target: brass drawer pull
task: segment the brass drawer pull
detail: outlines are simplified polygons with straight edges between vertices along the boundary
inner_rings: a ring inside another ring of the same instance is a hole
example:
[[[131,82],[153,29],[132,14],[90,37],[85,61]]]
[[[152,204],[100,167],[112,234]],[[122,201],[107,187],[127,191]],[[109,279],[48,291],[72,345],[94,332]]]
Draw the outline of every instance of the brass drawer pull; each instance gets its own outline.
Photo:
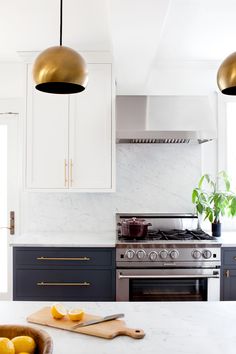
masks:
[[[227,270],[225,272],[225,277],[229,278],[230,276],[230,272],[231,271]]]
[[[236,262],[236,256],[235,256],[233,258]]]
[[[65,158],[64,163],[64,186],[67,187],[68,180],[67,177],[67,168],[68,164],[67,166],[67,161]]]
[[[73,163],[71,158],[70,163],[70,185],[72,188],[73,182]]]
[[[43,256],[35,258],[38,260],[43,260],[56,261],[60,260],[58,261],[90,261],[90,257],[44,257]]]
[[[79,282],[75,283],[63,282],[39,282],[38,281],[37,286],[89,286],[92,285],[88,282]]]

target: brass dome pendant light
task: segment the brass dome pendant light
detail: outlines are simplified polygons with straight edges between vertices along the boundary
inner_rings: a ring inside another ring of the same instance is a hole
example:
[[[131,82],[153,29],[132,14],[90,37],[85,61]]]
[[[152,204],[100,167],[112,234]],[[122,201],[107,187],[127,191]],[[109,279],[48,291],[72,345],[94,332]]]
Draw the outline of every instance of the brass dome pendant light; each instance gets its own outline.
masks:
[[[217,83],[220,90],[223,94],[230,95],[236,95],[236,52],[234,52],[225,59],[220,66],[218,70],[217,77]]]
[[[56,46],[48,48],[39,54],[35,61],[33,69],[33,77],[36,84],[35,88],[40,91],[57,94],[69,94],[81,92],[85,89],[88,81],[88,73],[85,61],[81,55],[74,50],[68,47],[62,45],[62,19],[63,5],[62,0],[60,0],[60,46]]]

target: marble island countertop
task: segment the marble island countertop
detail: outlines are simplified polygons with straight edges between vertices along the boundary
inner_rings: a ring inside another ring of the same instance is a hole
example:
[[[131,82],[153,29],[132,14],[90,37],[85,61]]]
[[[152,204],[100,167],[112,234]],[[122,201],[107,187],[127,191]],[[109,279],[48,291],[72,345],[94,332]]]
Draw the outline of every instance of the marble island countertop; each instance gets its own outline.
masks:
[[[236,340],[235,331],[236,327],[235,322],[236,302],[208,302],[148,303],[137,303],[133,302],[127,303],[66,303],[68,308],[81,307],[87,312],[99,315],[105,315],[122,312],[125,313],[125,320],[128,327],[141,328],[145,331],[146,335],[143,339],[137,340],[125,336],[121,336],[111,340],[103,339],[38,325],[32,325],[45,330],[52,336],[54,347],[53,353],[58,354],[66,354],[64,353],[77,354],[79,353],[88,354],[94,353],[99,354],[119,354],[123,353],[134,354],[140,353],[151,354],[167,354],[171,353],[180,354],[207,354],[211,353],[218,354],[235,354]],[[51,304],[43,302],[12,302],[0,301],[0,324],[27,324],[26,319],[27,316],[43,307]]]
[[[16,247],[115,247],[116,235],[115,229],[114,231],[94,232],[87,232],[83,231],[79,232],[49,232],[31,233],[12,236],[10,238],[10,245]]]

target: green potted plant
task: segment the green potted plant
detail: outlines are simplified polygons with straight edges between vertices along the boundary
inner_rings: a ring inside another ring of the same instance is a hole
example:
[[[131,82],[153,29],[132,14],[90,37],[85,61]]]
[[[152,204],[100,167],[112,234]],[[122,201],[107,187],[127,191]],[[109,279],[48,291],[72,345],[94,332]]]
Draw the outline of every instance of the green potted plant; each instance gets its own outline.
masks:
[[[236,194],[230,190],[230,183],[228,175],[225,171],[220,171],[214,180],[209,174],[204,174],[200,179],[197,188],[193,189],[192,196],[192,201],[196,206],[197,212],[202,215],[211,222],[212,226],[212,236],[221,236],[221,224],[220,217],[226,215],[230,216],[232,217],[236,215]]]

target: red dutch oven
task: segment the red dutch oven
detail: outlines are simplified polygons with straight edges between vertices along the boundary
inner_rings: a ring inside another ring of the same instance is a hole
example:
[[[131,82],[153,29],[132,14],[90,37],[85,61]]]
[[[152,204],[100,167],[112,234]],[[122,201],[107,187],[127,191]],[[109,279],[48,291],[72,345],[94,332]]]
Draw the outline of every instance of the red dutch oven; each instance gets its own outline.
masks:
[[[118,223],[118,226],[120,226],[122,236],[133,238],[144,238],[147,236],[148,228],[148,227],[152,225],[152,224],[147,222],[145,219],[141,219],[133,217],[134,218],[129,219],[125,219]]]

